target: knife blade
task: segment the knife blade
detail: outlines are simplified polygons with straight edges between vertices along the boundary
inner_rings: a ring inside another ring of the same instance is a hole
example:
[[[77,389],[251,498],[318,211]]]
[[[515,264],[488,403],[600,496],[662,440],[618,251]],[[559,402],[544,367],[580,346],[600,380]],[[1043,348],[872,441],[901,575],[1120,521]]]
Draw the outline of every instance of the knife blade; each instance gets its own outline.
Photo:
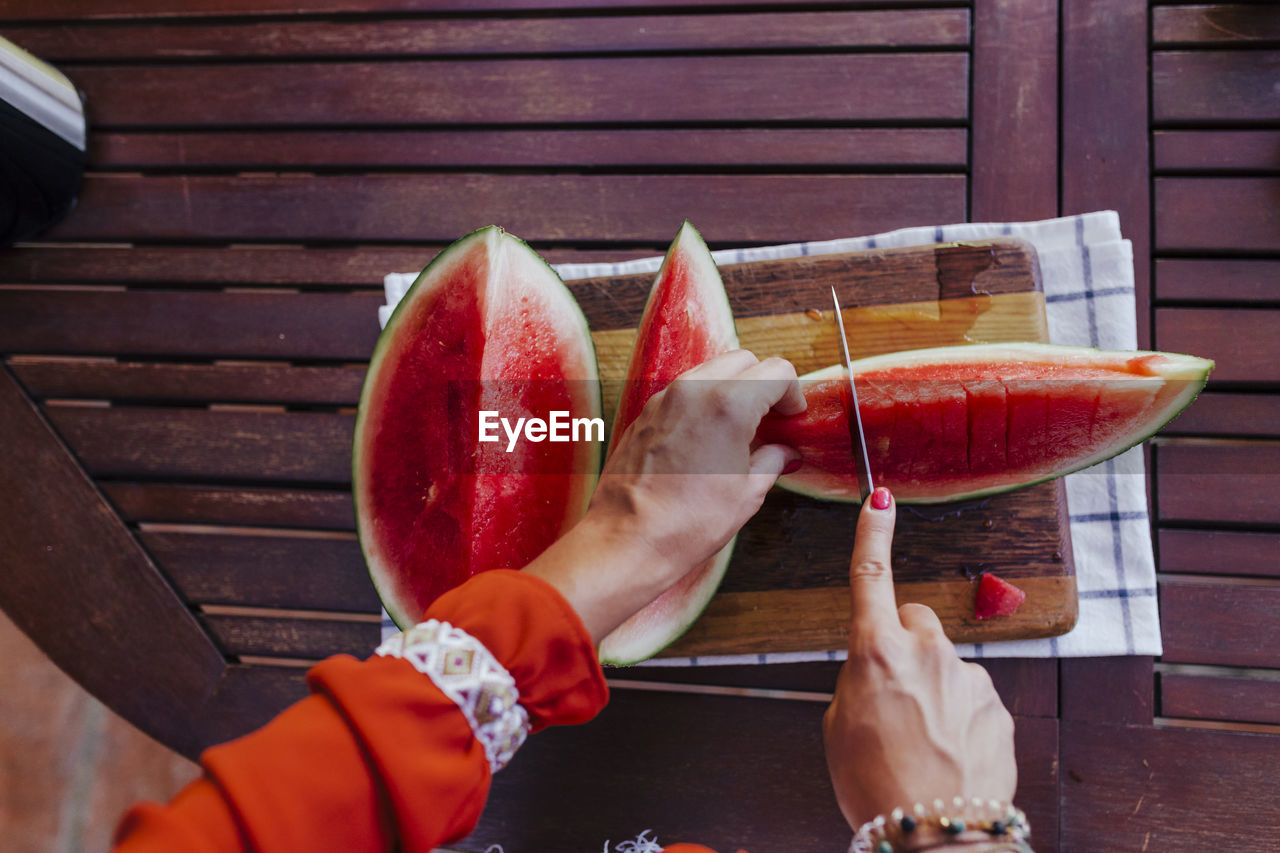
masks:
[[[861,500],[865,502],[874,490],[874,484],[869,465],[864,433],[860,415],[856,388],[854,384],[848,344],[839,301],[834,286],[831,290],[835,312],[835,317],[840,337],[849,385],[848,418],[852,452]]]

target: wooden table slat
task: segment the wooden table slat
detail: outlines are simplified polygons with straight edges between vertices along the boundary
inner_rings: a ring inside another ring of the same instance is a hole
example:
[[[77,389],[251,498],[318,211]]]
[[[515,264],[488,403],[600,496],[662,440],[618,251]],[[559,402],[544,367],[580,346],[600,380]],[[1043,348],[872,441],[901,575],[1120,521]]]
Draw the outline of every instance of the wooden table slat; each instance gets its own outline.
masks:
[[[137,537],[188,602],[195,604],[244,605],[302,610],[379,613],[379,600],[369,579],[358,541],[354,537],[340,539],[293,536],[142,531]]]
[[[585,243],[607,234],[616,241],[668,242],[684,217],[696,223],[707,239],[723,244],[767,243],[847,237],[931,221],[956,221],[964,218],[965,177],[951,174],[655,175],[569,175],[445,173],[432,175],[218,176],[137,176],[108,174],[86,177],[79,207],[46,235],[63,241],[130,240],[144,235],[150,240],[448,242],[477,228],[496,223],[525,240]]]
[[[99,483],[99,487],[126,521],[137,523],[208,524],[353,531],[355,523],[352,495],[349,490],[234,487],[186,484],[110,481]]]
[[[1280,169],[1280,130],[1165,130],[1154,132],[1154,166],[1157,171],[1271,171]]]
[[[188,409],[110,408],[56,406],[46,409],[48,417],[88,471],[95,476],[131,478],[142,476],[195,480],[234,479],[248,481],[318,482],[344,485],[350,482],[352,436],[355,418],[351,415],[294,412],[290,413]]]
[[[1162,177],[1155,179],[1156,249],[1205,252],[1244,251],[1264,252],[1280,250],[1280,205],[1275,204],[1280,195],[1280,178],[1215,177],[1207,178]]]
[[[826,48],[964,46],[968,41],[968,12],[964,9],[888,10],[724,14],[498,18],[393,18],[339,22],[282,20],[183,25],[95,24],[13,28],[5,34],[26,49],[50,61],[159,59],[197,61],[255,58],[372,57],[523,55],[584,53],[701,51]]]
[[[902,128],[772,128],[644,129],[400,130],[124,132],[90,134],[90,169],[176,169],[303,170],[317,168],[364,169],[541,168],[582,169],[672,168],[689,169],[828,167],[843,170],[866,167],[921,168],[963,170],[967,163],[966,132],[963,128],[914,127]]]
[[[1228,302],[1280,302],[1280,260],[1162,259],[1156,262],[1156,296],[1163,304],[1169,301]],[[1280,152],[1280,138],[1276,149]]]
[[[1177,523],[1277,525],[1280,521],[1275,497],[1280,491],[1280,443],[1238,441],[1221,443],[1162,444],[1156,448],[1156,493],[1160,521]]]
[[[34,397],[143,401],[188,401],[242,403],[276,403],[354,406],[358,402],[366,370],[363,365],[322,367],[293,366],[278,364],[191,364],[103,361],[59,358],[12,361],[9,367]]]
[[[1186,581],[1163,580],[1160,584],[1160,601],[1164,644],[1162,660],[1168,663],[1210,664],[1240,667],[1280,668],[1280,624],[1275,617],[1280,608],[1280,586],[1240,585],[1222,582]]]
[[[1138,852],[1142,848],[1163,853],[1189,853],[1218,846],[1229,836],[1232,849],[1244,853],[1270,853],[1280,847],[1280,824],[1270,818],[1275,812],[1274,791],[1269,783],[1280,760],[1280,738],[1237,733],[1111,725],[1088,722],[1063,721],[1061,729],[1062,792],[1061,845],[1064,852],[1105,848]]]
[[[274,616],[229,615],[206,613],[200,617],[228,654],[239,656],[266,656],[293,659],[318,660],[336,654],[348,654],[361,658],[369,657],[380,642],[380,625],[375,622],[317,619],[298,619]]]
[[[1196,400],[1161,431],[1162,436],[1234,436],[1264,438],[1280,437],[1280,395],[1272,393],[1227,393],[1210,391],[1201,393]]]
[[[1280,577],[1280,534],[1221,530],[1177,529],[1164,528],[1158,531],[1159,559],[1159,570],[1168,573],[1247,575]]]
[[[1280,725],[1280,681],[1251,678],[1173,673],[1163,673],[1160,680],[1161,690],[1162,715],[1168,717],[1248,722]]]
[[[1188,353],[1215,360],[1215,367],[1210,376],[1210,383],[1234,382],[1255,384],[1280,382],[1280,309],[1212,308],[1170,308],[1158,308],[1155,312],[1155,338],[1158,348],[1168,351]]]
[[[907,53],[636,57],[453,61],[413,60],[394,62],[227,64],[192,66],[67,65],[66,72],[84,92],[96,125],[112,127],[313,124],[402,124],[731,121],[962,120],[967,116],[967,56],[961,52]]]
[[[0,11],[0,20],[26,21],[179,18],[198,18],[210,16],[313,15],[331,16],[375,12],[493,13],[593,9],[598,8],[599,0],[102,0],[86,7],[81,0],[16,0]],[[921,0],[847,0],[843,6],[902,7],[918,6]],[[664,8],[666,4],[653,0],[616,0],[611,5],[624,9],[655,7]],[[736,0],[735,5],[746,7],[764,6],[775,7],[800,0]],[[685,7],[724,6],[724,0],[684,0]]]
[[[1211,3],[1185,6],[1160,6],[1152,9],[1153,44],[1158,46],[1173,43],[1194,43],[1198,45],[1219,44],[1239,44],[1254,41],[1280,41],[1280,18],[1266,5]]]
[[[1211,51],[1156,51],[1151,57],[1153,112],[1153,124],[1177,122],[1210,122],[1273,121],[1280,118],[1280,99],[1276,98],[1273,85],[1280,68],[1280,50],[1215,50]]]
[[[1060,661],[1060,715],[1063,720],[1085,720],[1099,722],[1148,724],[1153,720],[1154,706],[1153,658],[1146,656],[1114,656],[1087,658],[1065,658]]]

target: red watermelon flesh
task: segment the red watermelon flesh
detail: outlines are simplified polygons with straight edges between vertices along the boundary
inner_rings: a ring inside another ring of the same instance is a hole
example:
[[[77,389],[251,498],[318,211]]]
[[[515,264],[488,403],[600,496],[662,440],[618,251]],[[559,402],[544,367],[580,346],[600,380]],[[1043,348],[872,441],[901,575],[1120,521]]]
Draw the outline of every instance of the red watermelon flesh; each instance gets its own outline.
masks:
[[[1048,479],[1100,462],[1149,437],[1193,400],[1204,384],[1213,362],[1189,356],[1160,353],[1109,352],[1088,348],[1019,343],[978,345],[911,351],[859,360],[853,364],[872,475],[902,503],[934,503],[993,494]],[[767,416],[756,436],[759,443],[785,443],[800,451],[805,465],[779,481],[780,486],[823,499],[857,501],[858,496],[845,411],[847,373],[839,365],[802,377],[808,409],[796,417]]]
[[[731,310],[716,265],[699,233],[686,221],[674,240],[655,279],[642,316],[613,427],[611,447],[642,410],[645,403],[679,375],[717,355],[737,348],[738,344]],[[683,634],[707,606],[727,568],[733,546],[733,542],[699,566],[607,636],[600,644],[599,657],[605,664],[626,665],[651,657]]]
[[[594,352],[581,311],[553,271],[520,240],[490,227],[461,239],[432,262],[399,304],[378,342],[362,393],[354,442],[353,471],[358,531],[370,572],[388,613],[402,626],[415,623],[432,600],[480,570],[524,567],[582,515],[594,483],[600,449],[599,442],[518,442],[510,453],[502,429],[497,443],[479,443],[479,411],[490,410],[510,419],[567,411],[574,417],[601,416]]]
[[[974,614],[976,619],[981,620],[999,616],[1009,616],[1016,612],[1026,598],[1026,592],[1014,585],[988,572],[982,574],[975,595],[975,605]]]

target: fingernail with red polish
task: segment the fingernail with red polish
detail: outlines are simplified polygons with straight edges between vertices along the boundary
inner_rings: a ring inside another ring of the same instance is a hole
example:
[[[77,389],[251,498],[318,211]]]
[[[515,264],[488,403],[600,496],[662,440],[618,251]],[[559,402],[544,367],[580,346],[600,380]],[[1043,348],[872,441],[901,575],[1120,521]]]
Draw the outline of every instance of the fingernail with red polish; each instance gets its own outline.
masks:
[[[797,471],[801,468],[803,463],[802,460],[797,458],[798,459],[793,459],[787,462],[781,472],[782,475],[786,475],[791,474]]]
[[[879,510],[886,510],[890,508],[892,501],[892,497],[890,491],[884,487],[877,487],[873,492],[871,499],[872,508]]]

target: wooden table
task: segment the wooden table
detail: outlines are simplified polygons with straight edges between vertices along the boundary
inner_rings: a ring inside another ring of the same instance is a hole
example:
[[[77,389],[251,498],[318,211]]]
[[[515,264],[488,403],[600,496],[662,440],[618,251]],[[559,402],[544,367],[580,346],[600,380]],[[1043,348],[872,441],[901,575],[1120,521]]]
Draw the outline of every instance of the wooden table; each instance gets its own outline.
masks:
[[[1211,388],[1149,450],[1165,654],[1163,658],[984,661],[1017,720],[1022,801],[1033,819],[1038,850],[1272,851],[1280,847],[1280,561],[1280,443],[1280,98],[1280,14],[1268,4],[1191,6],[1124,0],[826,3],[690,2],[678,13],[637,0],[604,11],[583,0],[98,0],[13,0],[0,13],[0,33],[59,64],[88,95],[92,167],[75,214],[36,242],[0,252],[0,430],[8,450],[0,459],[0,604],[66,671],[139,726],[185,753],[253,727],[299,693],[304,663],[333,648],[369,649],[378,634],[374,598],[336,595],[360,561],[346,487],[352,408],[377,329],[372,320],[383,272],[416,269],[456,235],[496,220],[556,260],[631,257],[660,251],[685,216],[719,246],[827,238],[955,220],[1021,220],[1114,207],[1135,250],[1141,343],[1218,359]],[[835,665],[698,668],[620,677],[611,707],[590,726],[540,735],[501,776],[470,850],[592,849],[643,831],[754,851],[839,851],[848,838],[826,784],[818,724]]]

